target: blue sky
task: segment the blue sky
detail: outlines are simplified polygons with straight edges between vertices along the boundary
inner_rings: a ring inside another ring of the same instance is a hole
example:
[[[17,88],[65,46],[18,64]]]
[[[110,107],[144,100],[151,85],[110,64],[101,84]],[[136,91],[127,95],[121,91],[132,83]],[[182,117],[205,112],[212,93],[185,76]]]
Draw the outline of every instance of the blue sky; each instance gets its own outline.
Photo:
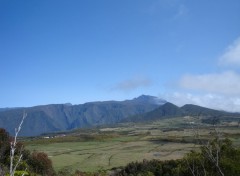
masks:
[[[204,106],[231,111],[240,111],[240,0],[203,0],[199,1],[189,0],[61,0],[0,0],[0,107],[34,106],[41,104],[64,103],[80,104],[91,101],[118,100],[132,99],[142,94],[154,95],[175,103],[180,106],[186,103],[192,103]]]

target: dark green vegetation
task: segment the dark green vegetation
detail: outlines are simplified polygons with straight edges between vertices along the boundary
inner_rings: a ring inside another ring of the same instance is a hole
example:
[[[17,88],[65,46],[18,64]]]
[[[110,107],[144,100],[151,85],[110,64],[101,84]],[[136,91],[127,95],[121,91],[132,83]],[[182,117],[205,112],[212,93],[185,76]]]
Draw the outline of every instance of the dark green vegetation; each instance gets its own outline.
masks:
[[[95,102],[87,103],[79,105],[61,104],[55,105],[46,105],[27,108],[7,109],[0,111],[0,128],[5,128],[10,134],[14,135],[14,128],[18,125],[21,120],[22,113],[25,111],[28,115],[24,122],[23,127],[20,133],[20,136],[34,136],[39,135],[43,133],[47,133],[57,131],[61,131],[70,130],[78,128],[83,128],[101,125],[106,124],[114,124],[121,121],[121,120],[130,116],[147,112],[152,111],[160,105],[166,102],[166,101],[155,98],[157,97],[147,96],[143,96],[145,95],[139,97],[132,100],[120,101],[115,101]]]
[[[37,151],[31,152],[23,147],[25,146],[21,143],[17,143],[14,160],[14,165],[18,160],[20,156],[21,153],[22,155],[22,160],[19,164],[17,168],[17,173],[16,171],[15,175],[21,175],[25,172],[25,175],[43,175],[48,176],[55,175],[55,172],[52,166],[52,162],[48,157],[46,153],[42,152],[35,152]],[[10,161],[10,142],[13,141],[13,138],[9,136],[9,135],[5,130],[0,128],[0,175],[2,176],[6,175],[9,171]]]

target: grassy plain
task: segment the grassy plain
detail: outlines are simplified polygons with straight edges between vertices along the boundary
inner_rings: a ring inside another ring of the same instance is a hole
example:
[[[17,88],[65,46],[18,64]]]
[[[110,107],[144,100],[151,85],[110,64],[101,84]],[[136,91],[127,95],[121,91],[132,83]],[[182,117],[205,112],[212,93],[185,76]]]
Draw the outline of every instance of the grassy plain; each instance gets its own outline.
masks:
[[[211,138],[211,135],[215,128],[220,132],[223,137],[228,137],[234,141],[234,144],[240,146],[240,129],[237,125],[233,125],[229,123],[225,124],[221,124],[216,128],[210,125],[201,123],[198,118],[187,117],[183,118],[175,118],[162,120],[153,122],[135,124],[119,124],[118,126],[110,127],[104,127],[92,129],[78,130],[63,136],[56,134],[54,138],[44,139],[41,138],[37,139],[25,140],[26,147],[32,151],[34,150],[46,152],[52,160],[55,169],[59,170],[66,167],[73,170],[77,169],[82,171],[91,172],[110,169],[114,167],[124,166],[128,163],[134,161],[141,161],[144,159],[154,159],[165,160],[182,158],[189,151],[198,147],[196,143],[196,133],[200,135],[200,139],[204,140]]]

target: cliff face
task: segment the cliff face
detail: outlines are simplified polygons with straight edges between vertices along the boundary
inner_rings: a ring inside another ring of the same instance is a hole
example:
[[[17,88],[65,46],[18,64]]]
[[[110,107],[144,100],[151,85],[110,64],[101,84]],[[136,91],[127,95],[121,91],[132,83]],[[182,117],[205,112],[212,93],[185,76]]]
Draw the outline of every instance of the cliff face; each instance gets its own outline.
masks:
[[[59,104],[38,106],[26,108],[6,109],[0,112],[0,128],[5,128],[10,134],[14,134],[14,130],[18,125],[21,120],[22,115],[24,111],[28,114],[24,122],[20,135],[25,136],[34,136],[39,135],[43,133],[47,133],[56,131],[71,130],[71,129],[88,127],[106,124],[112,124],[117,123],[126,118],[135,115],[140,114],[151,111],[158,107],[166,102],[166,101],[150,96],[143,95],[139,97],[132,100],[120,101],[91,102],[79,105]]]

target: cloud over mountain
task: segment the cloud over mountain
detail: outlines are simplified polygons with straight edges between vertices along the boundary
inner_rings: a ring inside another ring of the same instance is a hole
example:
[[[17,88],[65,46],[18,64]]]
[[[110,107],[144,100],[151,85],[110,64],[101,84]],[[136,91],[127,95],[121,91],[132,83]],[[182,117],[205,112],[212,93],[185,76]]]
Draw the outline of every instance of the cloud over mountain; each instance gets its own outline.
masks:
[[[240,112],[240,97],[236,96],[227,96],[216,94],[207,93],[203,94],[190,93],[178,92],[172,92],[174,93],[170,93],[160,96],[162,97],[168,101],[173,103],[179,106],[182,106],[186,104],[196,104],[202,106],[220,110],[223,110],[231,112]]]
[[[226,71],[221,73],[217,73],[198,75],[186,75],[181,78],[179,82],[179,83],[182,88],[207,92],[210,93],[217,93],[229,95],[240,95],[240,75],[233,71]]]
[[[180,77],[178,81],[178,85],[183,91],[177,91],[166,95],[166,99],[177,104],[178,105],[182,105],[187,103],[191,103],[218,109],[230,111],[236,111],[240,112],[240,76],[239,72],[240,64],[240,37],[227,47],[225,51],[218,59],[218,63],[225,68],[221,68],[222,71],[218,72],[207,73],[201,74],[186,74]]]

